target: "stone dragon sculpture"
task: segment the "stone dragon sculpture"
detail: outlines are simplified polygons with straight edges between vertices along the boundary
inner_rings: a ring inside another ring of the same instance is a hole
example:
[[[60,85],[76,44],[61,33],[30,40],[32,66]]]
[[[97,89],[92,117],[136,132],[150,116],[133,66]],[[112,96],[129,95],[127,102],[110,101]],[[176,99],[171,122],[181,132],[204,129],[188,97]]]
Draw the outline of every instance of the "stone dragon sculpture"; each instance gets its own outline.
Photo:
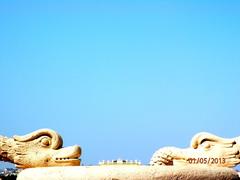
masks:
[[[81,164],[79,158],[81,154],[81,149],[78,145],[62,148],[63,141],[60,135],[56,132],[50,129],[40,129],[29,134],[22,136],[14,136],[11,138],[0,136],[0,161],[4,161],[14,163],[17,168],[31,168],[36,167],[59,166],[77,166]]]
[[[150,165],[186,165],[190,164],[203,165],[215,166],[224,167],[234,167],[240,163],[240,136],[235,138],[228,139],[222,138],[212,134],[206,132],[202,132],[197,134],[192,138],[191,143],[189,148],[183,149],[178,148],[174,147],[167,147],[161,148],[154,153],[150,161]]]

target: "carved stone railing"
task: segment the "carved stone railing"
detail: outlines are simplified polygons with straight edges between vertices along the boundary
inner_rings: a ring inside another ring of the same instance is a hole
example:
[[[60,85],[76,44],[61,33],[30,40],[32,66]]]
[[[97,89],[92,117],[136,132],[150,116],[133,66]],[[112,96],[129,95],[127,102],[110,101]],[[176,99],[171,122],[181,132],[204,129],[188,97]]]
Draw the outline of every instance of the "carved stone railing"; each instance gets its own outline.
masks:
[[[91,166],[70,167],[80,165],[81,148],[78,146],[62,147],[63,143],[61,136],[53,130],[47,129],[41,129],[23,136],[14,136],[11,138],[0,136],[0,160],[10,162],[15,164],[17,168],[29,169],[21,171],[17,178],[19,180],[23,180],[34,179],[38,180],[43,179],[83,180],[88,179],[129,179],[135,180],[142,179],[159,179],[163,180],[172,179],[203,180],[207,179],[232,180],[240,180],[238,173],[230,167],[234,167],[240,163],[240,137],[232,138],[228,139],[219,137],[209,133],[198,133],[193,137],[189,147],[184,149],[173,147],[165,147],[161,148],[154,153],[150,161],[149,165],[132,164],[119,160],[110,164],[102,162],[101,165]],[[53,167],[50,166],[65,166],[63,167]],[[52,168],[43,168],[45,167],[50,167]]]

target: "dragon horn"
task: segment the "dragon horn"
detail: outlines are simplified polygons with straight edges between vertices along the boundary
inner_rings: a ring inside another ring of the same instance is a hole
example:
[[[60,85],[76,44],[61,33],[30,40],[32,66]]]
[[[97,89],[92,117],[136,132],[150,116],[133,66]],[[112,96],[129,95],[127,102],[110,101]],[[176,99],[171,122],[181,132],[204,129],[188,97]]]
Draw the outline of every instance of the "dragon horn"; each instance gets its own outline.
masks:
[[[214,135],[210,133],[204,132],[202,132],[197,134],[192,138],[191,143],[191,147],[195,149],[197,149],[199,145],[205,141],[218,142],[223,143],[221,144],[225,144],[227,145],[236,143],[235,140],[231,139],[228,139],[222,138],[218,136]]]
[[[16,135],[12,137],[17,141],[21,142],[25,142],[33,140],[40,137],[41,136],[49,136],[51,139],[51,146],[49,146],[53,149],[59,149],[57,148],[62,147],[63,141],[61,137],[56,131],[49,129],[41,129],[37,130],[33,132],[26,135],[20,136]]]

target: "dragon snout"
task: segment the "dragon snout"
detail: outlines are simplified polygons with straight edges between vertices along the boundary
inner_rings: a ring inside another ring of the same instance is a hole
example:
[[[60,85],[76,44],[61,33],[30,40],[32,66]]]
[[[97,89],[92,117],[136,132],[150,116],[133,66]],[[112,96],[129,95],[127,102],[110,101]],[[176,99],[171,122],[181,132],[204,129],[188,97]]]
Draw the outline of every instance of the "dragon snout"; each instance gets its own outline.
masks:
[[[63,166],[69,165],[70,166],[76,166],[80,165],[80,161],[79,158],[81,154],[81,148],[79,146],[75,145],[75,146],[66,147],[58,150],[56,150],[56,152],[52,158],[56,164],[56,165]]]

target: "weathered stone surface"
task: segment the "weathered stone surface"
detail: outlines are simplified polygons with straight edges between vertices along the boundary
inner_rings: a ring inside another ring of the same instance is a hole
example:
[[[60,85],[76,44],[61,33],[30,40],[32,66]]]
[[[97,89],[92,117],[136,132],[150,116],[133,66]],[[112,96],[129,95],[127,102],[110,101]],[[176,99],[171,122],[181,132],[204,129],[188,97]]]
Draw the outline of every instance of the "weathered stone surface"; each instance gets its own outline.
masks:
[[[181,166],[124,166],[112,165],[110,166],[98,166],[60,167],[36,168],[32,168],[24,170],[19,174],[17,180],[80,180],[136,180],[145,180],[149,179],[156,180],[203,180],[240,180],[237,172],[232,169],[228,168],[220,167],[209,167],[197,165]]]

